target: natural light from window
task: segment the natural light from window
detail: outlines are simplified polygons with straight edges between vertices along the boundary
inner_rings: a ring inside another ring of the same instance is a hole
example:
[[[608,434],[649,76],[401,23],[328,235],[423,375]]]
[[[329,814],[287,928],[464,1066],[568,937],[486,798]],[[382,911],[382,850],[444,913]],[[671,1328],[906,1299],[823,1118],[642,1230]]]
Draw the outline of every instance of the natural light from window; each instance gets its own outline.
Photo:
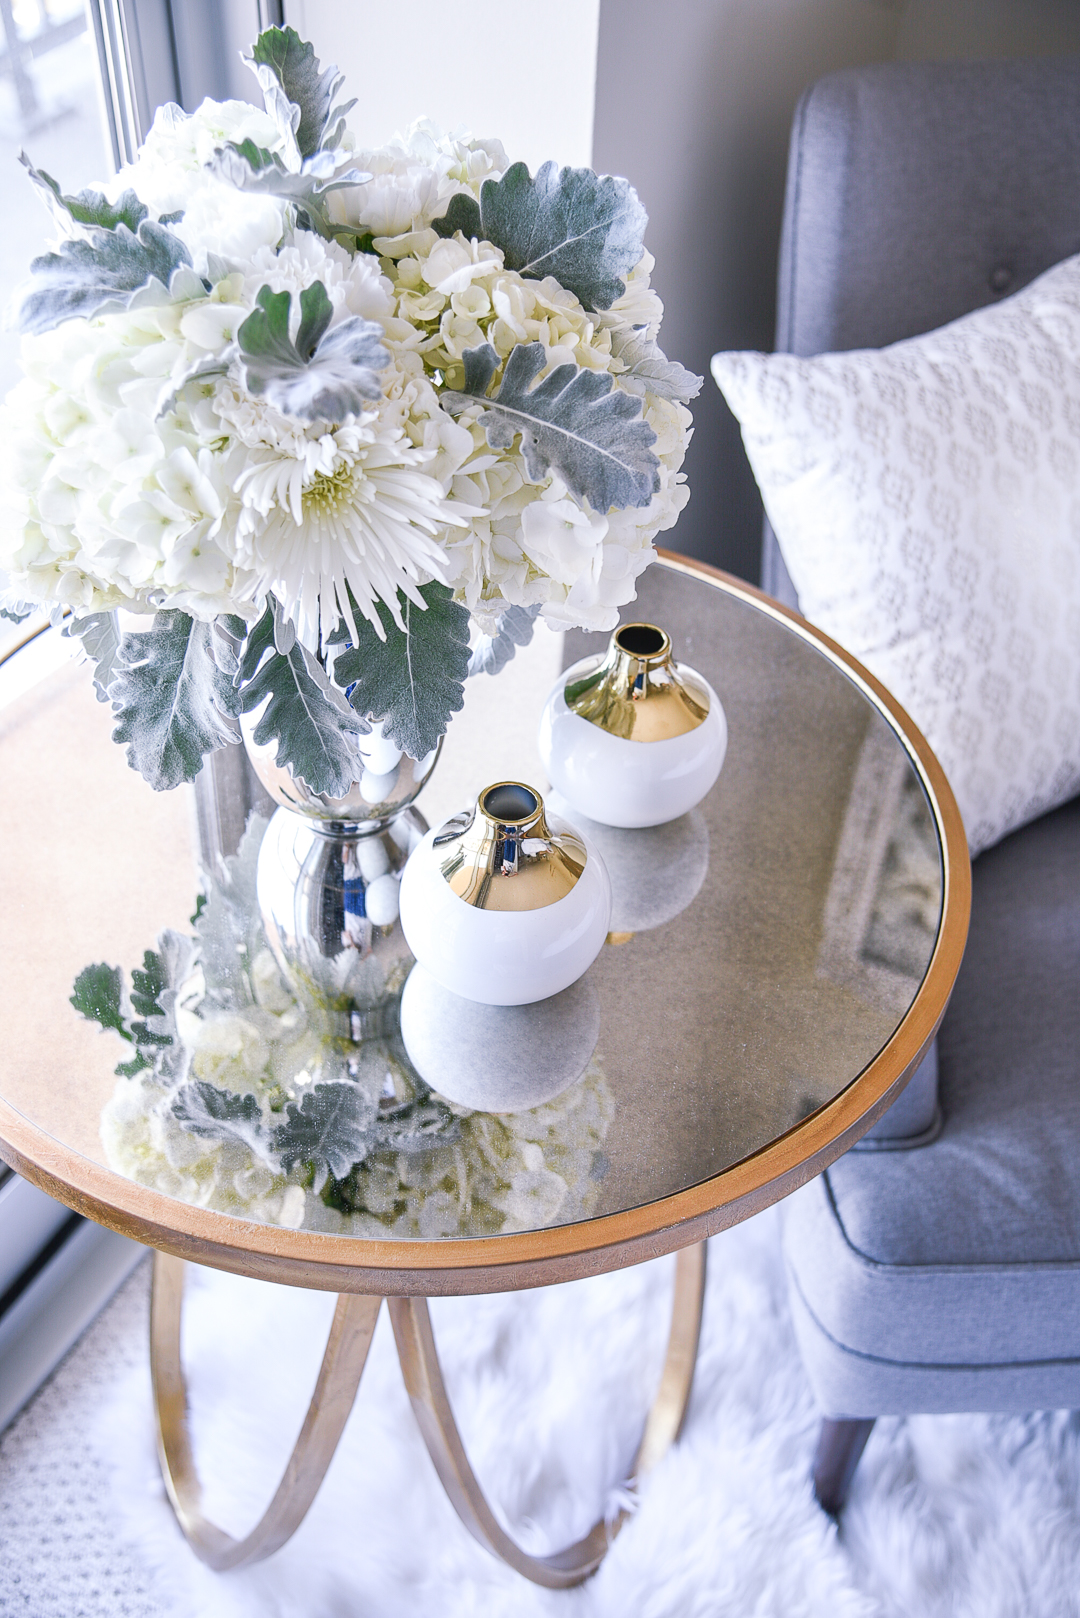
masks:
[[[107,177],[111,170],[99,107],[97,51],[81,3],[61,0],[0,0],[0,19],[3,25],[3,50],[0,56],[0,160],[6,229],[0,236],[0,298],[7,313],[13,292],[25,278],[30,259],[46,249],[52,230],[47,211],[17,163],[19,149],[25,149],[37,167],[48,171],[69,194]],[[0,329],[0,397],[18,381],[18,335],[8,320]]]
[[[50,173],[69,194],[108,176],[112,169],[100,111],[97,51],[82,4],[61,0],[0,0],[0,169],[6,228],[0,235],[0,307],[5,317],[0,323],[0,398],[4,397],[19,379],[19,337],[10,314],[13,295],[26,277],[31,258],[47,249],[53,230],[46,208],[16,159],[24,148],[37,167]],[[0,653],[20,639],[33,624],[20,626],[0,620]],[[35,677],[43,652],[35,648],[36,657],[20,653],[20,686]],[[9,677],[0,693],[0,703],[16,692]]]

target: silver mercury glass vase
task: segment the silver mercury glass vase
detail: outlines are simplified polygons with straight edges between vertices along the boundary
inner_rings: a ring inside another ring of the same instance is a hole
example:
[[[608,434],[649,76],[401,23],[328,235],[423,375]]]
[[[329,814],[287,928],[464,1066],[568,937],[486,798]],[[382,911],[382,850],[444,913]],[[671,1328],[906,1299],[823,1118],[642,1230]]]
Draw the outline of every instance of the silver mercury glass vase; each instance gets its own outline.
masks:
[[[411,805],[435,767],[440,747],[419,762],[402,753],[376,731],[357,739],[356,777],[347,795],[337,799],[313,792],[287,768],[275,764],[276,744],[257,745],[252,738],[257,718],[245,715],[241,721],[244,745],[256,775],[277,805],[259,849],[256,891],[267,941],[286,979],[296,987],[317,992],[342,1018],[341,1034],[355,1041],[391,1036],[396,1030],[398,998],[413,958],[400,928],[398,899],[400,876],[409,855],[428,829],[426,819]]]

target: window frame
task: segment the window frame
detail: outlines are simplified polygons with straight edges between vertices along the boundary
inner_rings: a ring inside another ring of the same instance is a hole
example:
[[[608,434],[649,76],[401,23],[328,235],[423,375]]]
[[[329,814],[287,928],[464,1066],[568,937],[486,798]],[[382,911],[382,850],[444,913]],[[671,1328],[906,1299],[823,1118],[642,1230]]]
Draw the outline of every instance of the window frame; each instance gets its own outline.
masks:
[[[284,0],[86,0],[87,14],[97,48],[105,125],[115,169],[133,161],[159,107],[173,101],[190,112],[206,97],[250,99],[250,90],[233,46],[237,40],[250,41],[263,27],[283,25]]]

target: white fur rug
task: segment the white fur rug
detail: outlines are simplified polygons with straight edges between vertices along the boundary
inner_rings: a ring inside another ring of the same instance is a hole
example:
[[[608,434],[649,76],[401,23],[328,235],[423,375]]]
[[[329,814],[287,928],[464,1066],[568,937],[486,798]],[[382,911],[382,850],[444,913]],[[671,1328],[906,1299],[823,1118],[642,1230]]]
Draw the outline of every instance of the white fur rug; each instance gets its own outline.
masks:
[[[870,1440],[839,1535],[813,1503],[807,1477],[817,1419],[792,1340],[771,1212],[713,1241],[702,1350],[685,1437],[647,1482],[638,1508],[595,1578],[568,1594],[543,1591],[511,1573],[473,1542],[446,1502],[412,1421],[384,1312],[345,1439],[312,1510],[296,1537],[267,1564],[224,1576],[209,1574],[186,1549],[167,1509],[153,1451],[145,1341],[145,1266],[0,1443],[0,1612],[57,1618],[548,1618],[1054,1618],[1080,1614],[1080,1419],[1065,1413],[1021,1419],[962,1417],[880,1422]],[[514,1532],[535,1550],[576,1538],[618,1493],[612,1487],[631,1457],[666,1335],[671,1260],[592,1281],[523,1294],[436,1302],[432,1311],[452,1399],[477,1471]],[[225,1527],[241,1532],[271,1493],[306,1404],[333,1300],[205,1272],[190,1286],[186,1349],[207,1505]]]

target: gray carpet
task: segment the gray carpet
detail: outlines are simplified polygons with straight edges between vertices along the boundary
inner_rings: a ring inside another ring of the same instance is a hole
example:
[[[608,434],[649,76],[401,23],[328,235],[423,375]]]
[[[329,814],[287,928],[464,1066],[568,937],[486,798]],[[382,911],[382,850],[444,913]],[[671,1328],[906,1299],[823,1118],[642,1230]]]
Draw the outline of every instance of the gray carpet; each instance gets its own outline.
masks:
[[[100,1400],[124,1370],[137,1370],[145,1356],[150,1265],[142,1263],[54,1374],[0,1440],[0,1612],[32,1618],[161,1618],[162,1608],[154,1596],[152,1575],[118,1547],[111,1514],[112,1471],[97,1451],[80,1442],[84,1412]]]

